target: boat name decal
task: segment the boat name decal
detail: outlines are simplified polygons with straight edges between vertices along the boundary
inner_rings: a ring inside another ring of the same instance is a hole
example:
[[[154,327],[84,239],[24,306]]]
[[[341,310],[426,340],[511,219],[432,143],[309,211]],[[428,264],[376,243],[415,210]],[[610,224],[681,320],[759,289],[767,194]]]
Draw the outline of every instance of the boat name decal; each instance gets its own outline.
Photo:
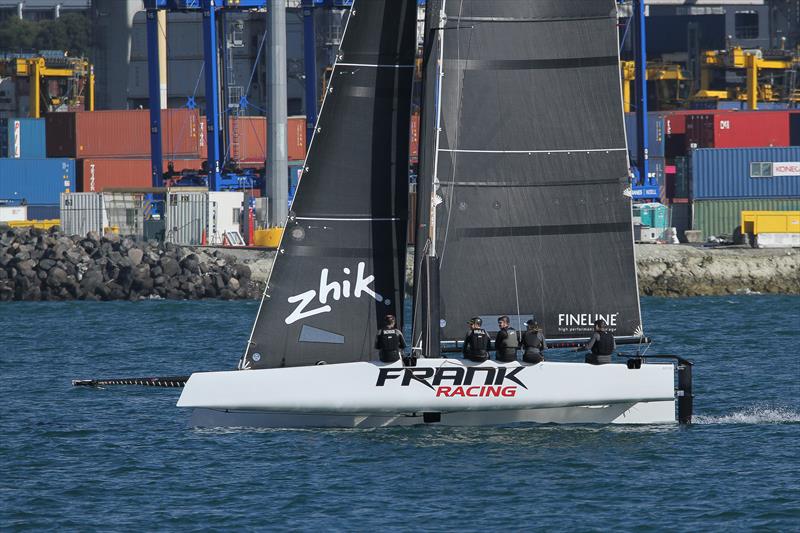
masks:
[[[385,298],[370,288],[370,284],[374,281],[374,275],[365,276],[366,262],[358,262],[357,271],[353,284],[349,280],[337,281],[328,281],[329,269],[324,267],[321,272],[318,290],[312,289],[296,295],[288,297],[287,301],[292,304],[297,303],[296,308],[285,319],[285,323],[288,325],[300,320],[316,315],[329,312],[333,309],[328,303],[329,298],[335,301],[349,297],[359,298],[365,294],[386,305],[391,305],[391,301]],[[351,275],[351,269],[346,267],[342,269],[345,275]],[[316,301],[322,305],[310,309],[306,309]]]
[[[407,387],[413,382],[421,383],[435,392],[436,397],[515,397],[519,385],[527,390],[527,386],[515,375],[522,371],[524,367],[517,367],[512,369],[488,367],[470,367],[410,368],[387,367],[380,368],[376,386],[383,387],[387,381],[400,379],[400,386]],[[507,384],[512,381],[515,385]]]

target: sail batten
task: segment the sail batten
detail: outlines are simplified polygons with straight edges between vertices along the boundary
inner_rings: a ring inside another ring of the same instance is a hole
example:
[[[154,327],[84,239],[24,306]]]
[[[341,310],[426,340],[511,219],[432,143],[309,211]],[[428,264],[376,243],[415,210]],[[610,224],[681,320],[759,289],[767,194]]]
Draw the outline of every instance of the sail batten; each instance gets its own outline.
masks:
[[[374,334],[386,313],[402,317],[407,221],[410,107],[416,39],[416,7],[413,0],[354,0],[348,19],[290,213],[241,368],[270,368],[346,362],[372,359]]]
[[[436,242],[429,244],[438,256],[440,286],[438,319],[442,341],[461,340],[470,316],[522,316],[539,320],[550,339],[586,336],[593,328],[587,317],[604,317],[616,336],[635,335],[642,331],[634,258],[627,155],[623,122],[615,6],[614,0],[509,0],[501,2],[462,0],[434,3],[437,10],[444,6],[446,22],[437,39],[427,40],[426,56],[441,57],[440,122],[422,120],[419,182],[434,181],[427,189],[434,197]],[[422,101],[433,102],[438,72],[428,61]]]

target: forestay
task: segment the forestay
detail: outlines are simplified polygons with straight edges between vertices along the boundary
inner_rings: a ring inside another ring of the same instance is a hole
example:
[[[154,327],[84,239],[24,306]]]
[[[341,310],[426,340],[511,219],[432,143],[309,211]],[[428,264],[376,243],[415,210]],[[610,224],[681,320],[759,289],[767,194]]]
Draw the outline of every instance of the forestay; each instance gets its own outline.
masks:
[[[469,316],[483,315],[485,324],[493,328],[497,315],[510,314],[514,328],[533,316],[543,325],[548,338],[586,337],[597,317],[605,318],[616,336],[640,335],[641,323],[633,247],[630,198],[624,194],[629,182],[621,97],[615,2],[611,0],[505,0],[499,3],[482,0],[439,0],[428,7],[445,11],[436,38],[427,38],[424,101],[428,106],[439,86],[431,80],[437,53],[442,53],[441,105],[434,119],[428,114],[422,125],[421,180],[432,182],[437,193],[435,250],[440,262],[442,340],[462,339]],[[437,139],[436,122],[442,126]]]
[[[369,360],[373,354],[372,344],[380,319],[389,312],[402,317],[405,262],[408,186],[408,146],[411,90],[416,38],[416,6],[414,0],[354,0],[296,194],[262,303],[240,368],[265,368]]]

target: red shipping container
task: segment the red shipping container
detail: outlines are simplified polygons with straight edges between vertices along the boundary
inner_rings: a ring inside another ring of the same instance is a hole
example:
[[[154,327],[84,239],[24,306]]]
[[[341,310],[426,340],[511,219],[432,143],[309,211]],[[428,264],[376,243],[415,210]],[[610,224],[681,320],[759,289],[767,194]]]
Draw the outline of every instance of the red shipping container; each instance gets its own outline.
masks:
[[[420,118],[420,114],[413,114],[411,118],[410,139],[409,153],[411,162],[417,162],[419,154],[419,140]]]
[[[76,161],[76,170],[77,192],[100,192],[108,188],[143,188],[152,186],[151,163],[149,159],[114,159],[95,158]],[[179,173],[183,170],[199,170],[205,160],[198,159],[184,159],[168,160],[163,161],[163,172],[167,172],[170,160],[173,164],[174,170]]]
[[[731,148],[754,147],[784,147],[789,146],[789,113],[785,111],[732,111],[734,112],[693,114],[686,117],[686,140],[688,148]]]
[[[263,164],[267,155],[267,125],[265,117],[239,117],[235,119],[232,116],[229,120],[229,132],[231,136],[230,149],[227,159],[238,160],[241,164],[258,163]],[[289,161],[304,161],[306,153],[306,121],[304,116],[289,117],[287,123],[287,155]],[[207,149],[206,138],[207,134],[205,117],[200,117],[200,128],[202,132],[200,138],[200,146],[201,156],[207,156]],[[226,160],[226,154],[220,154],[222,159]]]
[[[306,116],[298,116],[296,117],[289,117],[287,127],[288,160],[292,161],[304,161],[306,156]]]
[[[130,158],[150,156],[150,122],[148,110],[127,110],[119,111],[71,112],[51,113],[46,116],[46,149],[48,157],[93,158],[104,157]],[[200,124],[198,110],[180,109],[162,110],[162,145],[164,157],[184,157],[195,158],[199,156],[199,146]]]

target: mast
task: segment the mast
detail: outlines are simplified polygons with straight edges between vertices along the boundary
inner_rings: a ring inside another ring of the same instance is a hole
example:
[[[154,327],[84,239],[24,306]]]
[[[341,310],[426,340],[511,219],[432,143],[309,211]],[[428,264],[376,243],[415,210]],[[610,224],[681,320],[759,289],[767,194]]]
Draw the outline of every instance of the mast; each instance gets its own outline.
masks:
[[[426,357],[433,358],[440,357],[439,265],[436,253],[436,214],[438,177],[438,155],[441,127],[441,102],[443,77],[443,29],[446,23],[445,0],[432,0],[427,2],[423,44],[423,101],[420,138],[421,156],[417,192],[419,200],[417,204],[417,226],[415,253],[414,316],[412,338],[412,345]],[[435,132],[433,142],[429,143],[428,135],[431,131]],[[433,127],[424,127],[431,122]],[[429,90],[432,83],[435,90]],[[433,150],[429,149],[431,143]]]

